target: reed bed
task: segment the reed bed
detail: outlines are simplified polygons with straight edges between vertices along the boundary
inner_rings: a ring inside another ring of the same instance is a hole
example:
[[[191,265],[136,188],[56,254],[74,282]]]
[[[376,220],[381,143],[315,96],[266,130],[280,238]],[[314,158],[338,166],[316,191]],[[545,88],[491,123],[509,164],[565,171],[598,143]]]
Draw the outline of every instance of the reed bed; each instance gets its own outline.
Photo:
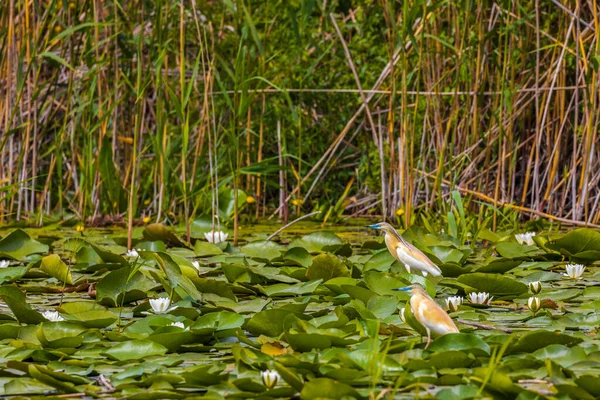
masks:
[[[598,144],[600,47],[598,40],[600,9],[596,0],[403,1],[251,0],[194,1],[3,0],[0,19],[0,222],[25,220],[40,225],[46,218],[71,216],[92,223],[104,216],[126,219],[130,227],[142,216],[163,222],[188,221],[195,218],[223,208],[227,192],[233,195],[232,223],[237,227],[241,207],[255,218],[276,216],[282,219],[331,206],[347,215],[399,216],[407,226],[418,210],[447,211],[451,190],[459,190],[472,207],[511,207],[526,216],[546,216],[581,224],[600,224],[600,150]]]

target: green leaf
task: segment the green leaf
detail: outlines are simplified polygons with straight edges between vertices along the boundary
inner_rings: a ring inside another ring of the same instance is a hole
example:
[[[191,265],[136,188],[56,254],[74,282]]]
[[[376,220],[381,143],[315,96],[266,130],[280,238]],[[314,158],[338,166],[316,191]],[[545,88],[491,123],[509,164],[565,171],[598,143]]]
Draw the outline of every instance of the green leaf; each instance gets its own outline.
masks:
[[[557,344],[568,346],[572,346],[582,342],[583,339],[556,332],[552,332],[544,330],[540,330],[538,331],[529,332],[520,337],[519,339],[513,346],[509,348],[509,353],[530,353],[550,345]]]
[[[281,254],[285,251],[285,247],[275,243],[271,241],[255,241],[243,246],[240,250],[244,253],[257,260],[266,262],[270,262],[274,259],[281,257]]]
[[[183,275],[180,268],[167,253],[153,253],[153,256],[166,274],[172,289],[180,287],[193,299],[198,301],[202,301],[202,294],[197,289],[189,278]]]
[[[151,340],[134,340],[128,341],[116,345],[107,350],[105,353],[108,357],[114,360],[121,361],[139,360],[154,356],[163,355],[167,352],[167,348]]]
[[[200,316],[191,327],[192,332],[199,335],[204,335],[211,334],[216,331],[222,331],[241,327],[245,321],[244,317],[234,312],[223,311],[219,312],[214,312]]]
[[[284,254],[283,258],[286,262],[286,265],[296,265],[307,268],[312,264],[313,259],[309,252],[305,249],[300,247],[295,247],[290,249]]]
[[[162,224],[157,223],[153,223],[146,226],[142,233],[145,239],[149,241],[160,241],[164,242],[167,246],[176,247],[186,247],[185,244],[180,241],[178,237],[165,226]]]
[[[441,336],[429,345],[428,351],[437,352],[453,350],[458,351],[468,351],[472,352],[477,356],[490,355],[490,346],[478,336],[474,334],[466,333],[451,333]]]
[[[489,293],[494,296],[510,296],[515,297],[525,293],[528,291],[528,286],[514,279],[497,274],[481,273],[477,272],[460,275],[457,279],[458,282],[472,287],[474,291]]]
[[[45,347],[56,348],[74,348],[79,347],[82,343],[84,338],[82,334],[86,329],[77,324],[64,321],[58,322],[49,322],[41,324],[37,331],[37,338]]]
[[[194,251],[197,257],[203,257],[215,255],[222,254],[222,250],[214,244],[200,240],[197,240],[194,245]]]
[[[22,278],[29,269],[29,266],[25,266],[21,267],[17,266],[13,266],[1,269],[0,270],[0,284],[8,283],[13,282]]]
[[[40,269],[49,275],[56,278],[61,281],[69,285],[73,285],[73,282],[69,268],[61,259],[57,254],[51,254],[41,259]]]
[[[247,322],[245,326],[245,329],[254,335],[265,335],[271,337],[277,337],[283,333],[284,329],[284,319],[291,314],[295,315],[299,318],[309,319],[301,314],[297,314],[284,309],[271,309],[261,311],[253,315]]]
[[[135,270],[133,266],[128,266],[110,272],[100,280],[96,286],[97,295],[96,297],[98,302],[111,306],[120,306],[122,302],[126,303],[147,298],[147,292],[157,287],[156,283],[148,278],[140,272]]]
[[[324,251],[333,250],[342,245],[344,241],[332,232],[315,232],[310,234],[306,235],[299,239],[295,239],[289,244],[288,248],[301,247],[311,253],[316,253]]]
[[[575,255],[587,251],[600,251],[600,233],[596,230],[588,228],[580,228],[569,232],[554,242],[546,245],[548,247],[558,251],[565,250],[570,254]]]
[[[305,384],[299,396],[304,400],[331,399],[336,399],[351,398],[360,399],[363,397],[353,388],[346,384],[326,378],[318,378],[310,381]]]
[[[18,288],[11,286],[2,286],[0,289],[0,298],[6,303],[20,323],[31,324],[37,324],[46,320],[40,313],[32,309],[26,302],[26,298],[23,292],[21,292]]]
[[[349,269],[338,257],[328,254],[319,254],[313,258],[312,263],[307,269],[306,274],[307,278],[312,280],[321,279],[325,282],[331,279],[339,277],[349,277],[350,273]]]
[[[45,384],[67,393],[77,393],[81,391],[71,382],[65,381],[61,379],[57,379],[47,374],[40,371],[44,367],[40,366],[37,366],[33,364],[28,364],[28,372],[31,377]]]
[[[317,280],[290,285],[281,283],[268,286],[262,290],[270,297],[276,297],[293,296],[313,293],[322,282],[322,280]]]
[[[0,256],[22,261],[29,261],[29,256],[34,254],[45,253],[48,251],[48,246],[33,239],[24,231],[20,229],[17,229],[0,240]]]
[[[282,364],[276,361],[274,364],[276,370],[285,382],[289,384],[294,389],[299,392],[303,389],[304,383],[301,378],[296,375],[293,371]]]
[[[117,320],[117,316],[101,305],[93,302],[85,301],[77,301],[62,304],[59,308],[60,312],[68,315],[68,319],[81,323],[84,326],[88,328],[105,328],[113,324]]]

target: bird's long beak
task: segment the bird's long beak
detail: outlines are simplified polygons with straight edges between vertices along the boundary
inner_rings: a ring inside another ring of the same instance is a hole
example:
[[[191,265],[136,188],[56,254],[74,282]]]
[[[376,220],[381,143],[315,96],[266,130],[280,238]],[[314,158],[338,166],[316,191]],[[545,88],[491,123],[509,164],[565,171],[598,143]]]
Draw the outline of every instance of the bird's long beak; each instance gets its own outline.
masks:
[[[406,286],[406,287],[397,288],[391,289],[397,291],[402,291],[407,292],[411,290],[411,287],[410,286]]]
[[[373,224],[366,227],[369,227],[367,228],[376,229],[380,229],[380,225],[378,224]]]

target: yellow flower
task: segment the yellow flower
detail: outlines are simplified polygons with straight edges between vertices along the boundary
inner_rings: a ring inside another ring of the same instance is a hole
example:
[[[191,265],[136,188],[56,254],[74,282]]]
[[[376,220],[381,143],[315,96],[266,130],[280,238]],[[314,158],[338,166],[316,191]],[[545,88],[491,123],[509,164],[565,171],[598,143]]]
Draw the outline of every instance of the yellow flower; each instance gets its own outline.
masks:
[[[256,202],[256,199],[255,198],[251,196],[247,196],[246,199],[246,201],[248,204],[252,204]]]
[[[304,204],[304,200],[300,199],[295,199],[291,201],[292,205],[296,206],[300,206]]]
[[[404,209],[400,208],[395,211],[396,216],[402,216],[404,213],[405,212]]]
[[[83,232],[84,230],[85,229],[83,224],[79,225],[76,225],[76,231],[79,232]]]
[[[143,222],[146,224],[147,224],[151,221],[151,217],[150,216],[146,216],[143,218]]]

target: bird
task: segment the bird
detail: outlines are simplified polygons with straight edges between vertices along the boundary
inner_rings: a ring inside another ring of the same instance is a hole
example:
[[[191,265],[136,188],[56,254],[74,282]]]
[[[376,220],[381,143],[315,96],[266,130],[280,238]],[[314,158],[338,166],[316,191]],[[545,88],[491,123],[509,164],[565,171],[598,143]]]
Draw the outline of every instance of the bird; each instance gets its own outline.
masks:
[[[412,286],[394,289],[411,293],[410,304],[411,312],[417,320],[425,329],[427,333],[427,342],[425,349],[430,345],[432,333],[438,336],[442,336],[446,334],[460,332],[450,317],[427,293],[421,285],[410,285]]]
[[[382,230],[385,234],[385,242],[388,249],[394,258],[405,265],[407,272],[411,273],[411,268],[421,271],[425,277],[429,274],[435,277],[443,275],[440,268],[431,261],[424,253],[408,242],[389,224],[385,222],[376,223],[367,227],[374,229]]]

